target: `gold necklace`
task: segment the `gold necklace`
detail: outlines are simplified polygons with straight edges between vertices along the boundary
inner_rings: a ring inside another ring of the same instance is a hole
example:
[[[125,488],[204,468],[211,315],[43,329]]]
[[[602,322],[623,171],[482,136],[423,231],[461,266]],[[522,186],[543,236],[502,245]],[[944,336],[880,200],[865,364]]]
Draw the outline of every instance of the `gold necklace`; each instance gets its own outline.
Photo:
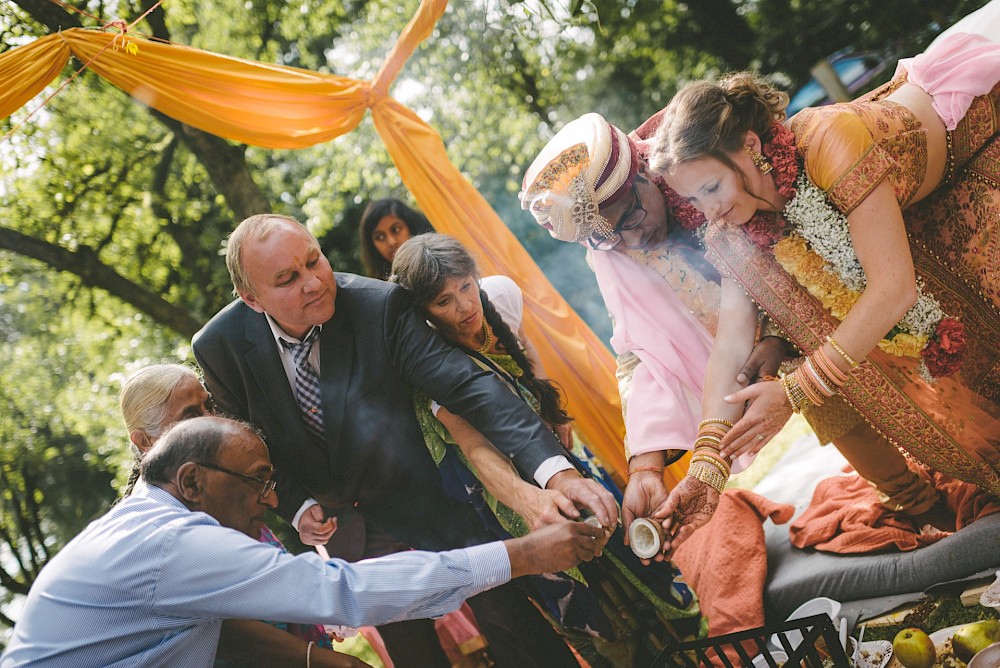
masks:
[[[485,337],[485,342],[478,348],[477,352],[484,355],[489,353],[493,343],[493,334],[491,330],[484,319],[482,326],[482,330]]]

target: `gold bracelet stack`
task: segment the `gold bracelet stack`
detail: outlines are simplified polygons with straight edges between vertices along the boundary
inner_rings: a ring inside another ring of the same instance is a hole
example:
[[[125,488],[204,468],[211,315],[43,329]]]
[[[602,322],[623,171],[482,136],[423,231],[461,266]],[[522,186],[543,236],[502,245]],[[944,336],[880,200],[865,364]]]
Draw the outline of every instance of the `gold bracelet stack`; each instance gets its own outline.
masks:
[[[810,404],[805,394],[799,386],[796,378],[794,372],[783,375],[778,382],[780,383],[788,399],[794,413],[799,413],[806,408],[808,408]]]
[[[726,431],[734,426],[731,421],[720,418],[709,418],[700,422],[698,426],[699,434],[705,428],[714,425],[720,425]]]
[[[724,474],[721,470],[708,465],[697,463],[692,463],[689,468],[688,475],[712,487],[722,494],[728,479],[728,474]]]
[[[698,433],[694,444],[695,446],[688,471],[688,475],[714,488],[721,494],[730,475],[730,462],[720,454],[721,440],[733,425],[730,421],[720,418],[709,418],[701,422],[698,426]]]
[[[785,375],[779,380],[794,413],[798,413],[811,406],[820,406],[830,397],[835,395],[848,379],[849,373],[842,370],[836,365],[824,348],[820,346],[793,372]],[[826,340],[853,370],[858,364],[829,336]]]

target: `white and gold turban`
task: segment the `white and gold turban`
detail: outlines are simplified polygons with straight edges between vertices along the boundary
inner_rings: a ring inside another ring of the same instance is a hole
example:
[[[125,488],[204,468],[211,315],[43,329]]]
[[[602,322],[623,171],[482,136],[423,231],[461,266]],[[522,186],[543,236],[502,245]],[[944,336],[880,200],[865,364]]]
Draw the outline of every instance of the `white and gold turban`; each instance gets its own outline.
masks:
[[[523,209],[527,209],[554,238],[570,242],[581,242],[595,233],[606,237],[612,235],[613,227],[600,212],[600,207],[613,205],[629,188],[638,171],[639,157],[635,147],[624,132],[609,123],[599,114],[589,113],[569,123],[553,137],[527,170],[519,197]]]

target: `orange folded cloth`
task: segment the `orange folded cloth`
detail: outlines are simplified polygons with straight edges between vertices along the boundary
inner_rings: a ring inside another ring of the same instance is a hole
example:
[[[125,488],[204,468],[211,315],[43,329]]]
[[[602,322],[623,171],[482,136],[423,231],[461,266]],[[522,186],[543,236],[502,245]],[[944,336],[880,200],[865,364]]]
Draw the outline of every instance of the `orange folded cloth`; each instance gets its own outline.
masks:
[[[767,557],[762,523],[769,518],[777,524],[787,523],[794,514],[794,506],[775,502],[747,490],[726,490],[721,497],[719,506],[711,520],[677,549],[673,560],[698,596],[703,615],[707,618],[710,637],[764,625],[763,591],[767,573]]]
[[[891,550],[908,551],[934,543],[954,532],[935,531],[924,534],[908,514],[887,509],[880,503],[873,486],[856,474],[828,478],[819,483],[809,506],[792,524],[789,531],[792,545],[798,548],[812,548],[822,551],[844,554],[868,553]],[[1000,500],[975,486],[925,468],[924,473],[943,497],[949,509],[956,515],[956,531],[984,516],[1000,511]]]

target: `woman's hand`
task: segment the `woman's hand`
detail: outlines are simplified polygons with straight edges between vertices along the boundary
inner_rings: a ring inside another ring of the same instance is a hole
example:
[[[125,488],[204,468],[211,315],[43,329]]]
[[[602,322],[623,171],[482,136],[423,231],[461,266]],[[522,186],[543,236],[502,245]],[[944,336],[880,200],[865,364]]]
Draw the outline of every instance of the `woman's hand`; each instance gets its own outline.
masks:
[[[745,413],[726,434],[721,441],[721,454],[731,460],[743,454],[756,454],[778,433],[792,415],[792,409],[784,390],[779,381],[769,381],[756,384],[725,397],[725,401],[732,404],[748,404]]]
[[[686,476],[671,492],[667,500],[651,515],[655,519],[661,520],[666,533],[662,555],[658,555],[657,560],[668,559],[680,545],[688,539],[694,531],[703,526],[710,520],[719,504],[720,494],[715,488],[690,476]]]
[[[624,525],[625,545],[629,545],[628,530],[635,518],[648,518],[653,516],[653,511],[659,508],[668,498],[668,491],[663,481],[662,474],[658,475],[650,471],[638,471],[630,475],[628,483],[623,495],[622,512]],[[649,565],[652,560],[642,559],[643,565]],[[657,555],[655,561],[663,561],[662,555]]]
[[[564,522],[570,518],[574,518],[578,514],[572,501],[559,491],[550,489],[541,489],[534,486],[525,485],[525,489],[531,492],[523,495],[523,502],[516,510],[526,522],[531,532],[549,525]]]
[[[553,431],[564,448],[569,452],[573,452],[573,431],[571,423],[566,423],[552,427]]]

